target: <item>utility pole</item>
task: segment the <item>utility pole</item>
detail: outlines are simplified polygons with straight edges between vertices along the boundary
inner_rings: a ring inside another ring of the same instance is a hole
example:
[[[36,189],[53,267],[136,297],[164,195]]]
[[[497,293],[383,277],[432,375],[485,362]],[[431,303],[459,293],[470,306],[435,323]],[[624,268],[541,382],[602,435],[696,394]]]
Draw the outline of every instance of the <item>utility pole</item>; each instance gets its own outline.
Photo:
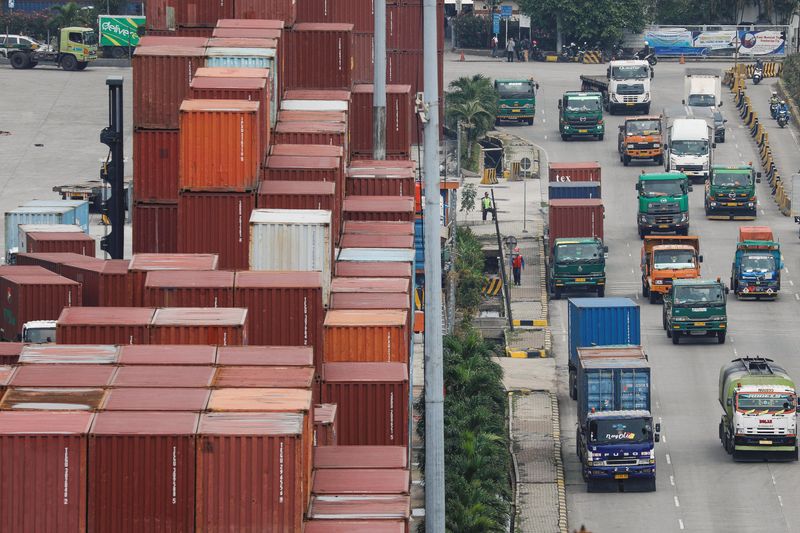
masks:
[[[375,28],[374,39],[374,73],[373,96],[373,159],[383,161],[386,157],[386,4],[385,0],[376,0],[374,4],[374,24]]]
[[[442,29],[437,17],[437,0],[423,0],[424,36],[424,112],[427,118],[424,127],[424,180],[425,192],[424,215],[427,222],[424,226],[425,245],[425,269],[426,297],[424,358],[425,366],[425,518],[427,533],[445,533],[445,473],[444,456],[443,379],[442,300],[441,246],[438,221],[440,217],[439,134],[438,53],[437,35]]]

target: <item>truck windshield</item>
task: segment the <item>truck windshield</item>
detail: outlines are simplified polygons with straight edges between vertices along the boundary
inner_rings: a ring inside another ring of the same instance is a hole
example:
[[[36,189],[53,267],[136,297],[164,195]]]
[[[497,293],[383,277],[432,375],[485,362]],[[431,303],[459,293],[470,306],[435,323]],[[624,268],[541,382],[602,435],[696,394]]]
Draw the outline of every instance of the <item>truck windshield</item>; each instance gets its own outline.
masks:
[[[83,43],[87,45],[97,45],[98,43],[97,34],[93,31],[83,32]]]
[[[626,125],[626,133],[629,135],[650,135],[659,134],[661,131],[661,123],[657,120],[642,120],[638,121],[629,121]]]
[[[670,146],[670,150],[674,155],[683,156],[700,156],[708,154],[708,140],[673,140]]]
[[[677,250],[672,249],[668,250],[658,250],[654,251],[654,270],[680,269],[689,269],[695,267],[695,252],[692,250]]]
[[[29,328],[24,330],[24,336],[23,341],[25,342],[37,344],[48,343],[53,343],[56,337],[55,332],[55,328]]]
[[[603,258],[603,253],[597,244],[589,243],[577,243],[573,244],[559,244],[556,248],[556,263],[562,263],[584,261],[598,261]]]
[[[499,82],[495,84],[500,98],[505,99],[530,99],[534,96],[533,88],[530,83],[522,82]]]
[[[622,420],[607,420],[601,419],[590,422],[590,441],[594,443],[607,444],[629,442],[646,442],[652,440],[652,430],[650,420],[643,418],[634,418]]]
[[[641,192],[643,196],[650,198],[672,196],[680,196],[686,194],[685,186],[682,181],[676,180],[654,181],[646,180],[641,182]]]
[[[705,107],[711,107],[715,106],[715,96],[712,94],[690,94],[688,98],[688,106]]]
[[[736,403],[737,411],[744,412],[754,411],[758,413],[792,411],[795,409],[795,399],[794,395],[777,393],[741,393],[736,395]]]
[[[629,66],[614,66],[611,70],[611,77],[615,80],[640,79],[645,79],[649,78],[649,73],[647,67],[643,65],[631,65]]]
[[[722,287],[716,286],[705,287],[699,286],[692,286],[690,287],[677,287],[673,288],[674,294],[674,304],[680,306],[684,306],[700,304],[711,305],[722,305],[724,302]]]
[[[745,254],[742,259],[742,268],[743,272],[751,273],[755,272],[762,273],[773,272],[776,270],[775,265],[775,259],[772,255],[760,254]]]
[[[748,172],[744,173],[728,172],[712,172],[712,184],[715,185],[725,187],[740,187],[749,185],[752,183],[751,174]]]
[[[594,111],[601,111],[601,105],[600,100],[596,97],[568,97],[566,99],[566,107],[567,111],[581,112]]]

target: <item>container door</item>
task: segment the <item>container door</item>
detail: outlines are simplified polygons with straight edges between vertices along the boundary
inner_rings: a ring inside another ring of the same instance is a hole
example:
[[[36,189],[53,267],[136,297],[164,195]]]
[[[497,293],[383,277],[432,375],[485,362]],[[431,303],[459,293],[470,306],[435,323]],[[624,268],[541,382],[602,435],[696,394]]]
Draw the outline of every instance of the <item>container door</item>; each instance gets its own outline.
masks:
[[[587,409],[590,413],[593,408],[596,411],[606,411],[614,409],[613,400],[614,399],[613,374],[613,370],[600,370],[596,371],[591,371],[586,373],[587,396]]]
[[[650,406],[649,397],[649,372],[642,369],[637,370],[625,369],[621,369],[619,379],[620,390],[619,395],[620,400],[619,407],[622,410],[649,410]]]

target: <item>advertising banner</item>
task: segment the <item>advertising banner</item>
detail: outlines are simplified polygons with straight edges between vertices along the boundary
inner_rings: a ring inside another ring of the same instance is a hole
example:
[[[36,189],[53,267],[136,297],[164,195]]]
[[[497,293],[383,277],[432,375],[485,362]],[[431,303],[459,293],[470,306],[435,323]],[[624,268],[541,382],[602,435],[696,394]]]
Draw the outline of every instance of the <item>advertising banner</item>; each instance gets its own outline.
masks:
[[[657,56],[672,56],[733,57],[738,50],[739,55],[767,56],[784,55],[786,43],[780,29],[758,30],[739,30],[735,28],[720,30],[695,30],[686,28],[668,27],[650,29],[645,32],[644,38],[655,51]]]

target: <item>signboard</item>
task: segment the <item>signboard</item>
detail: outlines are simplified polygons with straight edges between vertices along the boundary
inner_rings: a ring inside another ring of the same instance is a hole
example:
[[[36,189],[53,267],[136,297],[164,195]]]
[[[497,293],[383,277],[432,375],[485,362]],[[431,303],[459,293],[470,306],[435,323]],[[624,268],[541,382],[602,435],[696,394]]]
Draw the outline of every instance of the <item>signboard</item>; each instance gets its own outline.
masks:
[[[643,38],[655,49],[656,55],[667,56],[729,57],[733,57],[737,54],[748,56],[781,56],[786,54],[785,32],[779,29],[749,30],[738,30],[734,27],[722,30],[705,31],[673,27],[646,30]]]
[[[14,9],[15,5],[15,0],[8,0],[8,5],[9,9]]]
[[[504,6],[500,6],[501,12],[501,17],[506,18],[511,18],[512,14],[512,6],[508,5],[502,5]]]
[[[530,28],[531,26],[531,20],[530,16],[521,14],[519,16],[519,24],[521,28]]]
[[[126,47],[130,46],[134,47],[138,45],[140,37],[138,33],[138,27],[145,25],[145,17],[137,16],[99,16],[100,46]]]
[[[500,32],[500,14],[494,12],[493,17],[493,30],[492,30],[494,34],[499,34]]]

